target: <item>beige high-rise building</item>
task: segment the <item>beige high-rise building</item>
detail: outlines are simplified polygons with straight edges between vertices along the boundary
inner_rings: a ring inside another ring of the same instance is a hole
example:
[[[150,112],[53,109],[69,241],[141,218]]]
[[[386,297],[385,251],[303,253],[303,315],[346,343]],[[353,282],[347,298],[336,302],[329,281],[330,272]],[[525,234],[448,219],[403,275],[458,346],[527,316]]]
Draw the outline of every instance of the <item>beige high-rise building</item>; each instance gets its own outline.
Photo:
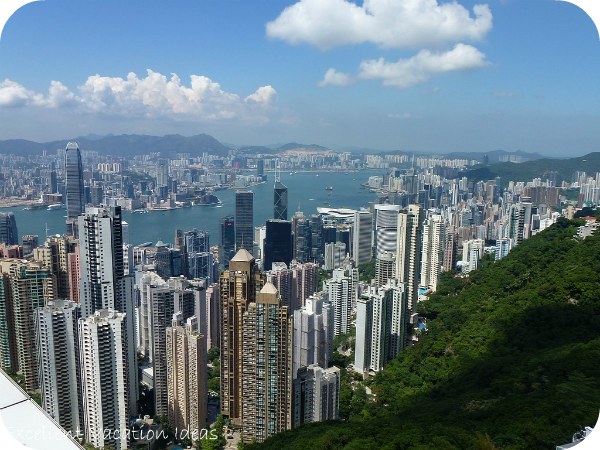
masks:
[[[207,419],[207,406],[208,398],[206,337],[199,333],[196,317],[190,317],[183,325],[183,317],[181,313],[173,315],[172,326],[166,329],[167,384],[168,400],[168,419],[170,427],[180,436],[180,430],[187,430],[191,439],[195,440],[200,437],[201,429],[205,427]]]
[[[420,283],[424,288],[430,289],[434,292],[436,291],[439,278],[444,260],[445,243],[446,231],[444,218],[438,214],[432,214],[426,220],[423,233],[421,278]]]
[[[230,261],[228,270],[224,271],[220,276],[219,287],[221,314],[220,352],[221,372],[221,410],[223,415],[229,418],[234,426],[240,427],[242,423],[242,400],[244,395],[242,387],[242,377],[243,373],[242,362],[245,350],[243,336],[243,317],[250,303],[254,302],[265,281],[265,277],[257,268],[254,257],[245,249],[241,248]]]
[[[36,308],[42,307],[49,301],[55,299],[55,280],[49,269],[39,262],[34,262],[18,259],[5,259],[0,261],[0,271],[3,278],[2,293],[0,297],[0,308],[11,316],[6,322],[10,329],[0,330],[0,338],[6,337],[8,345],[0,344],[1,348],[7,348],[9,352],[15,351],[17,355],[2,355],[3,359],[8,358],[16,367],[11,367],[12,370],[17,370],[25,377],[25,389],[29,391],[37,389],[39,382],[35,334],[34,312]]]
[[[292,364],[293,318],[288,316],[288,307],[282,305],[281,297],[273,284],[267,282],[258,295],[256,301],[249,304],[243,318],[242,396],[242,425],[243,439],[248,442],[254,441],[261,442],[268,437],[291,428],[292,420]]]
[[[33,259],[42,262],[45,267],[49,268],[56,279],[56,292],[57,298],[64,299],[70,298],[69,262],[68,255],[78,252],[78,240],[71,236],[63,236],[57,235],[47,237],[43,247],[38,247],[33,250]]]

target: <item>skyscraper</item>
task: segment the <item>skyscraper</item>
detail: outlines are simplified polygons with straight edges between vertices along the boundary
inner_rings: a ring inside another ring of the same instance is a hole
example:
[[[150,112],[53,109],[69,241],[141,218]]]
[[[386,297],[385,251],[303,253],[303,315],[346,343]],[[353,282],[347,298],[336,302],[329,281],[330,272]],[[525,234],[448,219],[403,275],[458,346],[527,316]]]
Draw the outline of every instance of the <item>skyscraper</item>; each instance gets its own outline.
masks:
[[[109,309],[98,309],[91,315],[79,321],[79,339],[84,417],[85,428],[84,433],[86,441],[99,448],[111,446],[117,450],[123,450],[128,448],[127,430],[131,413],[137,412],[130,403],[131,395],[130,391],[131,383],[129,367],[128,334],[125,314]]]
[[[124,275],[123,247],[122,242],[121,207],[117,206],[103,208],[88,207],[83,215],[78,216],[80,262],[80,298],[82,318],[86,319],[99,310],[109,309],[124,314],[121,320],[125,323],[126,362],[127,380],[129,384],[127,388],[128,395],[127,404],[133,414],[137,411],[137,363],[133,298],[133,277]],[[110,350],[118,351],[114,347]]]
[[[236,242],[235,237],[235,224],[233,216],[229,216],[222,219],[221,224],[221,231],[220,262],[224,268],[228,268],[229,261],[235,253],[235,246]]]
[[[83,170],[81,156],[77,143],[69,142],[66,147],[65,161],[66,185],[66,196],[67,218],[68,223],[74,224],[80,214],[84,212],[84,193]]]
[[[375,232],[375,237],[376,257],[378,257],[385,252],[395,252],[397,243],[398,221],[398,214],[401,208],[400,205],[379,204],[375,206],[376,217]]]
[[[243,336],[242,373],[242,425],[243,439],[247,442],[255,441],[262,442],[268,437],[291,428],[292,418],[292,343],[293,319],[288,316],[287,306],[282,306],[276,287],[267,282],[257,296],[256,301],[249,303],[247,309],[242,318]]]
[[[247,191],[236,191],[235,228],[235,238],[236,250],[243,248],[248,249],[252,249],[254,228],[253,217],[253,200],[254,196],[253,192]]]
[[[401,282],[406,283],[407,294],[408,298],[408,307],[412,312],[416,306],[418,295],[418,290],[420,278],[421,262],[422,240],[424,213],[423,209],[418,205],[411,204],[406,212],[400,212],[398,219],[398,236],[396,256],[396,278]]]
[[[288,217],[288,188],[277,178],[274,185],[274,219],[287,221]]]
[[[36,342],[38,355],[42,406],[64,429],[75,434],[83,430],[83,418],[79,345],[78,321],[80,317],[80,306],[75,302],[68,300],[56,300],[48,302],[45,306],[37,308],[35,315]]]
[[[77,239],[71,236],[63,236],[57,235],[48,237],[45,242],[44,247],[38,247],[33,250],[34,259],[42,262],[49,269],[56,279],[56,297],[60,299],[65,299],[70,298],[69,293],[68,255],[77,251],[77,247],[78,243]]]
[[[18,232],[15,217],[12,212],[0,212],[0,243],[6,243],[4,244],[14,245],[18,244],[19,239],[18,236]]]
[[[220,356],[221,368],[221,408],[222,414],[230,419],[235,426],[242,426],[242,402],[243,398],[242,383],[243,368],[242,357],[245,350],[243,336],[242,321],[249,304],[256,301],[257,294],[264,284],[264,275],[259,272],[253,256],[245,249],[241,248],[230,261],[229,269],[221,273],[219,287],[221,310]]]
[[[372,258],[372,214],[368,211],[361,210],[354,213],[354,221],[352,231],[352,257],[357,265],[369,262]]]
[[[266,225],[266,234],[264,246],[264,251],[263,266],[265,271],[269,271],[274,262],[283,262],[287,265],[291,264],[292,256],[292,233],[291,222],[286,220],[267,220]]]
[[[324,289],[328,294],[328,300],[332,310],[334,327],[333,334],[335,336],[350,332],[354,286],[353,279],[345,275],[345,269],[335,269],[332,278],[325,281]]]
[[[184,322],[180,313],[173,316],[171,327],[166,329],[166,365],[167,369],[168,421],[172,429],[182,430],[186,429],[193,435],[200,436],[200,430],[206,426],[208,393],[207,380],[207,364],[206,341],[205,336],[199,333],[196,317],[189,318]]]

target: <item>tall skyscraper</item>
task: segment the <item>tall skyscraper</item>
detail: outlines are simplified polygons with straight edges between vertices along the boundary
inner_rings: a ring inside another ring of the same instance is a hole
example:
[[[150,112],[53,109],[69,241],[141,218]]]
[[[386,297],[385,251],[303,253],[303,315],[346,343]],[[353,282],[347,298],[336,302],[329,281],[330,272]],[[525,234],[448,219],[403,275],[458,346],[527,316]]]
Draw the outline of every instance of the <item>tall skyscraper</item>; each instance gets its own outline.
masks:
[[[54,281],[50,271],[39,262],[30,262],[18,259],[0,260],[0,270],[6,279],[6,283],[4,287],[4,299],[6,311],[12,314],[12,330],[6,330],[14,336],[14,343],[12,348],[16,351],[16,357],[11,359],[18,364],[13,370],[18,370],[25,378],[25,389],[29,391],[38,389],[39,385],[37,355],[35,344],[35,325],[34,320],[36,308],[43,307],[47,301],[55,299]]]
[[[335,420],[339,419],[340,368],[334,367],[324,369],[317,365],[310,365],[302,368],[298,371],[298,377],[293,381],[294,399],[294,427],[307,423]]]
[[[87,207],[85,214],[78,216],[80,263],[80,298],[82,318],[86,319],[97,311],[109,309],[124,314],[122,319],[125,324],[125,340],[127,351],[126,365],[128,386],[127,391],[128,395],[127,404],[132,414],[137,413],[137,398],[138,388],[137,363],[135,331],[133,278],[124,274],[121,215],[121,208],[117,206],[103,208]]]
[[[184,322],[181,314],[175,314],[170,325],[166,330],[166,364],[167,368],[168,418],[169,424],[173,430],[189,430],[190,434],[200,435],[200,430],[206,426],[208,393],[207,380],[207,362],[206,339],[204,335],[199,333],[196,317],[190,317]]]
[[[307,263],[292,265],[291,271],[293,271],[296,284],[296,290],[298,302],[298,307],[305,306],[305,300],[319,290],[318,281],[319,268],[317,264],[307,262]]]
[[[242,429],[244,441],[249,442],[253,441],[262,442],[268,437],[291,428],[292,417],[292,341],[293,319],[288,316],[287,306],[282,306],[276,287],[267,282],[257,296],[256,301],[249,303],[247,309],[242,318],[243,336],[242,373]]]
[[[422,252],[421,286],[428,288],[435,292],[441,271],[442,266],[444,263],[444,257],[446,230],[444,219],[440,214],[431,214],[427,219],[424,226]]]
[[[369,262],[372,258],[372,214],[368,211],[361,210],[354,213],[354,221],[352,231],[352,257],[357,265]]]
[[[310,221],[306,218],[302,212],[296,212],[292,219],[292,223],[294,243],[294,259],[301,263],[305,263],[311,261],[311,236]]]
[[[408,208],[406,212],[400,212],[398,219],[398,236],[396,256],[396,278],[401,282],[406,283],[408,299],[408,308],[413,312],[418,299],[418,291],[420,279],[423,225],[425,217],[423,209],[418,205],[411,204]]]
[[[238,191],[236,194],[235,219],[235,238],[236,250],[240,250],[241,248],[252,249],[254,228],[253,217],[253,200],[254,196],[253,192],[247,191]]]
[[[67,215],[67,223],[74,224],[78,216],[84,212],[84,204],[85,206],[84,195],[83,168],[79,147],[76,143],[70,142],[66,145],[65,162],[65,169],[66,177],[65,184]],[[68,230],[73,233],[73,230]]]
[[[243,370],[242,357],[245,351],[242,326],[243,318],[249,304],[256,301],[257,294],[264,284],[264,275],[259,272],[253,256],[245,249],[241,248],[230,261],[229,269],[221,273],[219,287],[221,310],[220,357],[221,369],[221,408],[222,414],[230,419],[234,425],[240,427],[242,423],[242,403],[244,396],[242,388],[242,382]]]
[[[129,425],[129,417],[136,412],[130,403],[130,388],[131,384],[128,345],[128,332],[125,314],[109,309],[98,309],[91,315],[79,321],[79,340],[85,432],[85,440],[96,447],[111,446],[117,450],[123,450],[128,448],[127,430]],[[105,433],[108,429],[112,433]]]
[[[384,252],[377,256],[375,270],[376,268],[376,279],[375,277],[376,285],[380,287],[384,285],[391,279],[395,278],[396,261],[395,260],[395,253],[388,252]]]
[[[395,253],[397,244],[398,220],[398,215],[401,208],[400,205],[379,204],[375,206],[376,219],[375,228],[375,244],[376,250],[375,255],[378,257],[385,252],[391,252]]]
[[[19,240],[17,227],[15,217],[12,212],[0,212],[0,243],[6,243],[4,244],[14,245],[18,244]]]
[[[37,308],[35,315],[36,342],[39,367],[42,406],[46,412],[56,420],[65,430],[70,431],[75,435],[83,430],[83,411],[80,367],[78,322],[80,315],[80,306],[75,302],[68,300],[56,300],[47,302],[46,306]]]
[[[279,220],[283,220],[287,221],[288,217],[288,188],[278,179],[276,179],[274,187],[274,219]]]
[[[228,268],[229,260],[235,255],[235,246],[236,242],[235,237],[235,224],[233,216],[229,216],[222,219],[221,224],[221,232],[220,261],[224,268]]]
[[[263,266],[265,271],[270,271],[274,262],[282,262],[289,266],[292,259],[292,231],[291,222],[286,220],[276,220],[267,220],[266,225],[266,234],[264,246],[264,251]]]

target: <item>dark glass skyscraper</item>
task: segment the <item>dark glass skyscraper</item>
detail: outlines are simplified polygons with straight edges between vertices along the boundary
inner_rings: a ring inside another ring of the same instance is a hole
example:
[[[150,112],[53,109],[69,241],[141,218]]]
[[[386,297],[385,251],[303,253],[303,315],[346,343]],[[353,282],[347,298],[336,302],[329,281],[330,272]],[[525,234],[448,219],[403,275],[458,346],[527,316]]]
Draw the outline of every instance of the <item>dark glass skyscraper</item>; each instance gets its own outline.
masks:
[[[292,225],[290,221],[280,220],[267,220],[266,225],[266,233],[264,247],[264,271],[271,270],[272,262],[284,262],[289,266],[292,259]]]
[[[236,251],[242,248],[252,249],[253,243],[253,234],[254,230],[253,215],[253,192],[249,191],[237,191],[236,196],[235,223],[235,237]]]
[[[18,234],[16,222],[14,214],[11,212],[6,213],[0,213],[0,243],[5,243],[11,245],[18,244]]]
[[[220,261],[223,267],[227,268],[230,260],[235,253],[235,224],[234,217],[229,216],[222,219],[221,224],[221,234]]]
[[[69,142],[66,148],[65,163],[66,183],[65,181],[66,193],[67,222],[72,223],[76,221],[78,216],[84,212],[84,193],[83,172],[81,156],[79,148],[76,143]]]
[[[274,219],[281,220],[287,220],[288,216],[287,210],[288,206],[288,190],[286,186],[277,179],[274,186]]]

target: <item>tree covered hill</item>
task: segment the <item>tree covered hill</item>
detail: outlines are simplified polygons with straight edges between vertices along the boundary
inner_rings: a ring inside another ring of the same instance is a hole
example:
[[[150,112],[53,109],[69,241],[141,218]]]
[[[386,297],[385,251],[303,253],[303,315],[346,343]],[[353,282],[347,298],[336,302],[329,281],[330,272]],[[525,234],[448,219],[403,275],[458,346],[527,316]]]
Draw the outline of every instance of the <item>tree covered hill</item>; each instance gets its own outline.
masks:
[[[261,445],[251,445],[250,449],[347,449],[548,449],[565,442],[584,425],[595,426],[600,405],[600,234],[582,241],[574,238],[576,223],[561,219],[554,226],[524,242],[501,261],[485,260],[482,268],[466,278],[445,276],[436,294],[420,305],[422,315],[428,319],[428,332],[414,348],[408,349],[369,382],[375,397],[361,405],[355,397],[351,416],[344,421],[308,425],[273,437]]]

